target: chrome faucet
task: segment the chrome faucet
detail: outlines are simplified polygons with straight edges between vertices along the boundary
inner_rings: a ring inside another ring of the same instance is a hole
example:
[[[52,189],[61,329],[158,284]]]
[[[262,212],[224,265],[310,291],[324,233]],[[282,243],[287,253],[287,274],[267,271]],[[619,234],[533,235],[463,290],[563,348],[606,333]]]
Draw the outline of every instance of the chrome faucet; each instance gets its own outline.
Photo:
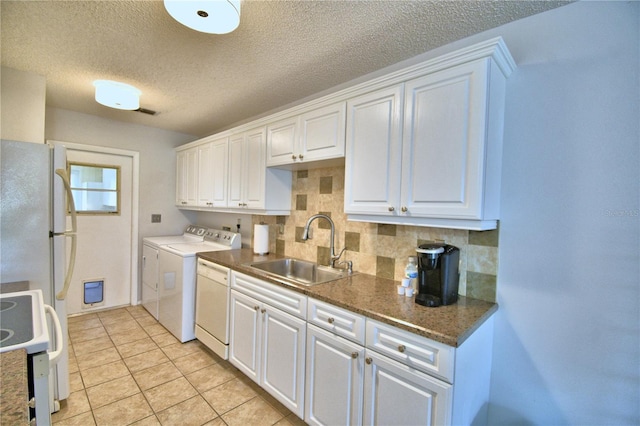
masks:
[[[330,267],[335,268],[337,260],[341,257],[342,253],[346,250],[346,247],[341,250],[336,256],[334,244],[335,230],[335,226],[333,220],[329,216],[322,214],[315,214],[309,218],[305,226],[303,231],[302,240],[306,241],[309,237],[309,229],[311,224],[315,219],[322,218],[326,219],[330,225]]]

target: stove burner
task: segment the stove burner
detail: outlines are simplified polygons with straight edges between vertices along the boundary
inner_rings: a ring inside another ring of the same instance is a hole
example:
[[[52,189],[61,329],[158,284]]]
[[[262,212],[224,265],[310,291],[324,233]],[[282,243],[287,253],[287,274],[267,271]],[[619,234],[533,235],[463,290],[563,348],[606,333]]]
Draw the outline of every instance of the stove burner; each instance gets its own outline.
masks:
[[[34,336],[32,306],[32,295],[17,295],[19,296],[3,297],[0,301],[0,317],[1,321],[0,336],[0,348],[4,348],[30,341]]]
[[[14,334],[14,331],[9,329],[0,329],[0,344],[12,338]]]
[[[0,301],[0,312],[4,312],[13,309],[18,304],[17,302],[10,300],[4,300]]]

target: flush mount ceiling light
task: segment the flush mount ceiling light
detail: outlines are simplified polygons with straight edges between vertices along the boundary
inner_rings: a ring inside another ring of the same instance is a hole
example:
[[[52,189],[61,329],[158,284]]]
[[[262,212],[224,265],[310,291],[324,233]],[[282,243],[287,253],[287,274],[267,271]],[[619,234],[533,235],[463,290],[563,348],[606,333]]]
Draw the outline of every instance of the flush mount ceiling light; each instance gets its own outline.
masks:
[[[238,27],[240,20],[240,0],[202,0],[198,1],[180,0],[164,0],[164,6],[167,11],[175,20],[188,27],[201,32],[213,34],[225,34],[233,31]]]
[[[114,81],[104,80],[94,80],[95,92],[95,100],[101,104],[113,108],[125,110],[136,110],[140,108],[139,100],[141,93],[141,91],[130,85]]]

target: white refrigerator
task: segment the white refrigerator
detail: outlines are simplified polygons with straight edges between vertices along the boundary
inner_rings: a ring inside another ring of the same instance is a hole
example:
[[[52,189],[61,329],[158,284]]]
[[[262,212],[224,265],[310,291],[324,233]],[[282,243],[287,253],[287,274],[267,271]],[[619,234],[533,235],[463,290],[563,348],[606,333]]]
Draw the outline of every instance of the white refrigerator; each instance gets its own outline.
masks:
[[[69,373],[67,316],[64,298],[71,278],[75,256],[75,212],[66,174],[66,148],[60,144],[53,145],[2,140],[0,152],[1,169],[0,176],[1,197],[0,204],[0,292],[42,289],[44,303],[54,307],[62,327],[64,353],[50,372],[50,408],[52,412],[59,410],[59,401],[69,397]],[[59,342],[52,342],[51,348],[59,348]],[[71,229],[67,229],[68,217]],[[55,333],[51,332],[51,336],[55,339]]]

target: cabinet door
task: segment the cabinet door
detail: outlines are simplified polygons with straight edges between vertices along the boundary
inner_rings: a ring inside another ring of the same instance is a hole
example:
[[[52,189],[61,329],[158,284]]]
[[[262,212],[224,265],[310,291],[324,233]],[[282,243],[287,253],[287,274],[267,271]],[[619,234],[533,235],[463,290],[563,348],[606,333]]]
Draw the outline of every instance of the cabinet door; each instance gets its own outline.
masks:
[[[176,204],[179,206],[193,206],[197,205],[198,161],[198,153],[197,146],[177,153],[176,178]]]
[[[364,348],[358,345],[312,325],[308,325],[307,332],[306,390],[305,399],[305,422],[312,425],[357,425],[362,423],[363,384],[364,364]]]
[[[302,419],[304,415],[304,391],[306,324],[304,320],[295,317],[265,304],[263,313],[262,360],[262,369],[261,386],[290,410]]]
[[[176,153],[176,205],[179,206],[186,205],[186,175],[185,177],[186,169],[186,155],[185,151],[180,151]]]
[[[445,425],[451,423],[452,398],[452,386],[439,380],[395,361],[389,359],[370,350],[365,350],[364,410],[364,425]]]
[[[345,197],[344,208],[346,213],[361,213],[395,215],[400,201],[401,151],[401,132],[402,84],[361,96],[347,102],[347,126],[345,176]]]
[[[487,85],[486,60],[480,60],[431,74],[406,83],[406,100],[403,141],[403,181],[402,206],[406,208],[408,215],[445,218],[481,219],[482,193],[484,185],[485,133],[485,121]]]
[[[228,199],[228,207],[242,207],[243,199],[243,192],[244,170],[246,147],[244,142],[245,138],[244,133],[230,136],[229,145],[229,170],[228,174],[229,178]]]
[[[267,127],[267,153],[266,166],[273,166],[294,163],[299,154],[297,129],[298,127],[298,116],[274,123]]]
[[[265,132],[264,128],[259,128],[248,132],[246,138],[247,152],[243,185],[244,199],[243,203],[245,207],[252,209],[261,209],[265,208],[265,185],[266,163],[266,149]]]
[[[241,371],[257,383],[260,383],[260,371],[261,365],[260,361],[261,316],[260,312],[261,304],[256,300],[250,297],[232,290],[230,301],[230,326],[229,361]]]
[[[228,138],[224,138],[212,142],[212,160],[210,164],[212,170],[211,201],[214,207],[227,207],[228,183],[228,168],[229,164],[228,151]]]
[[[317,109],[301,115],[300,120],[301,125],[300,138],[300,146],[298,154],[300,161],[312,161],[344,157],[345,153],[345,132],[346,102],[340,102],[340,103]]]
[[[212,207],[213,175],[213,169],[212,165],[213,161],[213,149],[211,143],[207,143],[197,147],[198,153],[198,173],[197,206]]]

